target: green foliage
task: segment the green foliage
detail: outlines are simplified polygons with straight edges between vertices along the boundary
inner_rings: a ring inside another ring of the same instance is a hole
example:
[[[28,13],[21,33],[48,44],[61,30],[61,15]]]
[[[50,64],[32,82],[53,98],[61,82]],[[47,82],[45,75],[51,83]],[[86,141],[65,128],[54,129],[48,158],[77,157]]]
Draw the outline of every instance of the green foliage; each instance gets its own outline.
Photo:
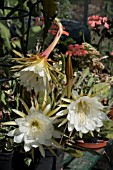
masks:
[[[102,10],[103,15],[104,15],[108,17],[112,17],[113,15],[113,2],[110,0],[105,0],[103,6],[103,12]]]
[[[81,77],[79,79],[75,86],[75,88],[78,88],[81,83],[82,83],[86,76],[87,77],[89,73],[89,68],[86,68],[83,72]]]
[[[113,121],[112,120],[110,121],[105,121],[104,124],[103,128],[101,130],[100,135],[101,135],[109,139],[113,139]]]
[[[106,98],[109,94],[109,90],[110,88],[109,83],[98,83],[100,84],[95,84],[92,88],[92,94],[102,97],[102,99]]]
[[[29,166],[30,166],[30,165],[32,161],[32,159],[27,157],[24,159],[26,165]]]
[[[27,46],[28,50],[35,49],[37,42],[37,40],[41,40],[42,38],[42,32],[43,32],[41,28],[38,26],[32,26],[30,29],[29,35],[28,48]]]
[[[65,160],[65,164],[66,163],[71,159],[69,158],[73,158],[71,156],[78,158],[83,156],[83,152],[79,150],[68,147],[69,148],[67,148],[63,150],[71,155]]]
[[[71,5],[69,0],[59,0],[58,3],[59,1],[58,6],[58,17],[62,18],[71,19],[72,19],[71,12]]]
[[[40,109],[44,110],[49,103],[53,106],[54,104],[53,110],[47,114],[45,110],[46,116],[55,116],[56,112],[60,110],[61,111],[59,106],[61,102],[61,97],[68,97],[68,101],[74,97],[71,94],[72,86],[80,92],[80,95],[88,95],[92,97],[95,96],[104,98],[108,97],[109,93],[109,83],[103,81],[102,83],[98,76],[99,83],[95,77],[101,72],[97,72],[94,70],[90,74],[90,69],[85,67],[85,63],[87,58],[84,59],[83,64],[84,67],[79,71],[78,65],[77,70],[77,77],[73,75],[73,71],[72,66],[72,60],[71,56],[67,56],[69,57],[68,67],[64,64],[66,64],[65,60],[66,56],[61,54],[55,54],[57,59],[54,63],[55,55],[50,56],[48,61],[48,65],[40,65],[40,67],[47,67],[49,71],[51,79],[48,83],[51,89],[43,92],[38,92],[33,91],[33,89],[29,92],[18,83],[18,76],[16,80],[6,81],[1,85],[5,89],[0,91],[0,95],[1,99],[0,104],[3,117],[7,112],[7,116],[10,113],[9,117],[5,117],[3,121],[10,120],[14,123],[14,119],[20,116],[24,117],[25,116],[24,112],[29,112],[29,107],[35,103]],[[48,31],[52,24],[57,12],[58,5],[56,0],[44,0],[40,5],[38,4],[32,8],[37,1],[36,0],[26,1],[28,0],[23,1],[17,0],[19,1],[8,1],[8,6],[18,4],[20,9],[31,10],[31,18],[27,17],[22,17],[17,20],[12,19],[11,21],[0,22],[0,49],[4,59],[0,59],[2,65],[6,62],[6,67],[3,71],[2,78],[9,78],[13,75],[7,66],[10,60],[11,66],[15,65],[16,61],[20,64],[24,64],[17,67],[24,68],[32,63],[33,67],[38,61],[38,57],[42,59],[41,53],[37,55],[37,50],[42,50],[46,42],[48,47],[51,37],[47,38]],[[69,0],[59,0],[59,7],[58,16],[62,18],[67,18],[71,19],[71,8]],[[71,157],[80,157],[84,155],[81,150],[69,148],[63,150],[71,155],[66,163],[70,160]],[[102,133],[106,134],[106,136],[111,138],[111,135],[113,131],[113,127],[112,122],[108,122],[104,124]],[[42,8],[42,15],[44,15],[44,26],[37,26],[33,19],[41,13]],[[64,118],[59,119],[58,121],[54,118],[61,128],[66,124],[66,130],[67,126],[67,111],[63,114]],[[0,138],[1,144],[4,139],[6,143],[8,143],[5,137],[5,133],[9,130],[6,128],[3,132],[3,137],[2,135],[2,131],[0,131]],[[41,49],[36,49],[37,39],[42,39]],[[62,149],[61,143],[56,141],[51,142],[58,148]],[[13,38],[9,30],[11,29],[13,24],[15,27],[15,34]],[[72,39],[68,39],[65,43],[66,44],[60,43],[66,46],[71,43],[75,43]],[[25,161],[27,165],[30,165],[31,159],[27,157]],[[16,11],[12,16],[17,16],[21,15],[21,12]],[[9,11],[5,10],[5,15],[7,15]],[[18,51],[20,52],[12,53],[12,49],[14,51]],[[74,135],[70,133],[69,138]],[[8,147],[11,148],[10,141]],[[12,60],[12,58],[16,58],[17,60]],[[46,78],[44,81],[48,78],[45,72]],[[64,103],[64,107],[68,107]],[[55,53],[58,49],[55,49]],[[66,66],[67,70],[68,74],[66,72]],[[25,55],[33,53],[30,55]],[[52,66],[50,65],[52,62]],[[8,128],[11,129],[12,127]]]
[[[10,32],[8,28],[5,23],[6,22],[0,22],[0,35],[3,40],[3,49],[2,49],[4,52],[12,50],[11,49],[10,37],[11,38]]]
[[[52,24],[53,21],[56,16],[57,12],[57,1],[55,0],[44,0],[42,3],[44,13],[44,17],[45,25],[43,37],[45,41],[45,39],[46,37],[49,29]]]

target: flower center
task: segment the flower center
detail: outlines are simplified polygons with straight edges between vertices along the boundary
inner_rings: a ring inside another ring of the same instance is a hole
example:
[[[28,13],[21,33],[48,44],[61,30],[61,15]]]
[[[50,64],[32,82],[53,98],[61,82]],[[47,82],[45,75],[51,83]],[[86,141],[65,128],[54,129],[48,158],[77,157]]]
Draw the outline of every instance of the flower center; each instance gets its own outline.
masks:
[[[39,125],[38,121],[35,120],[31,122],[31,127],[35,127],[38,128],[39,126]]]
[[[36,133],[34,132],[38,133],[42,133],[44,129],[44,127],[42,123],[38,120],[39,121],[35,120],[32,120],[30,124],[31,129],[32,133]]]
[[[80,116],[80,123],[81,123],[85,122],[85,118],[89,113],[90,115],[90,107],[87,102],[83,101],[80,101],[78,104],[78,112]]]

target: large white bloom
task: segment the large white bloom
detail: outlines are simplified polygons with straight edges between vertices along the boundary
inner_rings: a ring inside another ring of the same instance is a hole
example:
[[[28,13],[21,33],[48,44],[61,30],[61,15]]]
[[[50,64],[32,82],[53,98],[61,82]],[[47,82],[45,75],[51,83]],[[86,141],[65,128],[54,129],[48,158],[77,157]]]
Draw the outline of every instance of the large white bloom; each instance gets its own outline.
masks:
[[[68,121],[68,130],[71,131],[72,131],[75,127],[76,131],[83,133],[88,133],[90,131],[99,130],[103,125],[103,120],[107,119],[107,118],[106,114],[102,111],[103,109],[103,105],[98,101],[96,97],[90,98],[92,97],[85,96],[81,96],[83,97],[80,97],[75,101],[68,105],[67,110],[68,108],[68,113],[67,117]]]
[[[29,91],[33,89],[36,91],[34,92],[39,92],[37,91],[48,89],[49,85],[49,82],[51,79],[49,72],[49,71],[46,59],[44,58],[39,58],[35,63],[30,65],[23,69],[19,72],[20,74],[19,78],[20,80],[20,84],[27,88],[28,92]]]
[[[62,24],[60,22],[56,17],[54,21],[56,25],[57,23],[58,29],[58,30],[54,39],[51,43],[47,48],[47,49],[39,54],[33,55],[27,55],[31,57],[30,58],[22,57],[24,56],[14,50],[15,54],[21,56],[21,58],[14,59],[21,63],[21,65],[12,67],[13,71],[19,71],[19,77],[21,86],[22,85],[27,88],[28,91],[31,91],[33,88],[35,92],[37,92],[41,90],[48,90],[49,86],[49,81],[51,80],[50,71],[50,70],[52,71],[53,70],[59,73],[60,73],[58,70],[53,68],[47,61],[48,58],[50,54],[58,42],[60,38],[63,33],[67,35],[68,37],[68,34],[64,31],[63,30]],[[57,81],[55,76],[55,78],[54,79],[54,74],[52,74],[53,79]],[[20,71],[18,70],[22,70]]]
[[[37,112],[33,106],[30,110],[30,113],[24,118],[17,118],[15,121],[16,123],[19,127],[13,130],[8,133],[8,136],[14,136],[14,142],[18,143],[22,143],[20,142],[24,141],[24,147],[25,151],[29,151],[32,147],[36,148],[41,146],[43,145],[47,146],[51,146],[52,144],[52,138],[55,134],[54,128],[52,122],[52,120],[48,117],[44,115],[43,114],[43,113],[39,111]]]

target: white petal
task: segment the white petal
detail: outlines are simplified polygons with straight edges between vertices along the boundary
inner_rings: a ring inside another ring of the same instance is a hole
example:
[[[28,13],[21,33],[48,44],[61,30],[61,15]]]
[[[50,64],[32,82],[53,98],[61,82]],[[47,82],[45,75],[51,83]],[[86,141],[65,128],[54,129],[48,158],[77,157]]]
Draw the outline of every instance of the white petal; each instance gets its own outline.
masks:
[[[16,124],[19,126],[22,124],[24,124],[25,120],[25,118],[19,118],[15,119]]]
[[[9,131],[7,135],[10,136],[14,136],[14,135],[16,129]]]
[[[24,150],[27,152],[31,149],[31,145],[25,144],[24,145]]]
[[[32,144],[31,143],[32,147],[37,148],[39,146],[36,144]]]
[[[53,138],[53,133],[55,134],[54,137],[58,137],[59,136],[58,133],[54,133],[54,127],[52,123],[54,123],[49,119],[50,118],[46,116],[40,111],[35,110],[34,112],[34,108],[31,108],[30,112],[32,112],[33,110],[33,113],[26,115],[25,119],[23,118],[17,119],[17,121],[19,128],[16,129],[10,132],[9,135],[14,136],[14,142],[18,143],[22,143],[20,142],[24,141],[24,147],[25,151],[29,151],[31,147],[37,147],[41,144],[49,146],[52,145],[51,140],[52,136]]]
[[[52,143],[51,139],[46,139],[44,145],[49,146],[53,145],[52,144]]]
[[[40,137],[36,140],[41,144],[45,144],[45,137],[43,136],[38,136]]]
[[[25,144],[29,144],[34,142],[36,140],[30,139],[28,139],[24,137],[25,143]]]
[[[75,118],[75,114],[71,114],[70,119],[70,124],[74,124]]]
[[[14,136],[14,142],[19,143],[21,143],[22,142],[24,138],[24,134],[21,134],[17,136]]]
[[[30,110],[31,113],[35,113],[36,111],[35,107],[33,105],[30,109]]]
[[[33,65],[29,66],[25,68],[22,70],[20,71],[33,71],[34,73],[34,69],[35,67],[36,66]]]
[[[42,145],[39,145],[39,150],[42,156],[45,157],[45,151]]]
[[[95,98],[91,98],[87,96],[83,96],[81,97],[77,96],[80,97],[73,102],[68,105],[67,110],[68,108],[68,113],[67,118],[69,122],[68,125],[68,130],[71,131],[72,131],[74,127],[77,131],[84,133],[89,133],[87,132],[92,131],[96,130],[96,128],[103,126],[103,120],[105,120],[107,116],[105,116],[101,110],[103,109],[103,105]],[[73,91],[73,93],[76,93],[76,91]]]
[[[17,129],[16,127],[14,135],[18,136],[19,135],[22,133],[20,132],[18,127]]]
[[[57,138],[61,138],[61,132],[56,130],[54,130],[53,135],[53,137]]]
[[[73,89],[72,92],[73,97],[77,98],[76,97],[78,96],[78,92],[77,91]]]
[[[87,134],[89,130],[84,127],[85,128],[81,128],[81,132],[86,134],[86,132]]]
[[[29,127],[27,126],[22,125],[18,127],[20,128],[19,129],[21,133],[23,133],[27,132]]]
[[[68,124],[68,130],[71,131],[74,129],[74,125],[69,123]]]
[[[38,73],[41,77],[45,77],[45,73],[43,69],[42,71],[38,72]]]

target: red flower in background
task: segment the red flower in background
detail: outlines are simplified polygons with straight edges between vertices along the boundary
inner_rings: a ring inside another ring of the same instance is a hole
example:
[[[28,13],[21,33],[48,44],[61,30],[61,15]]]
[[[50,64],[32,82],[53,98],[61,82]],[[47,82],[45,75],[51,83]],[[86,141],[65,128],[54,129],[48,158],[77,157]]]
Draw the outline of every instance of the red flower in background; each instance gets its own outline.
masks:
[[[109,24],[106,22],[105,21],[104,27],[108,29],[109,29]]]
[[[93,15],[89,17],[88,18],[88,23],[91,27],[95,28],[94,27],[104,24],[104,27],[108,29],[109,29],[109,24],[107,22],[107,17],[102,17],[97,15]]]
[[[55,22],[51,27],[49,31],[48,29],[48,32],[55,36],[57,34],[58,30],[59,29],[57,24]],[[44,24],[44,17],[43,16],[41,17],[35,17],[35,25],[38,26],[43,26]],[[63,31],[62,34],[66,34],[64,35],[69,36],[69,34],[66,30],[65,32],[65,27],[61,26],[63,27]]]
[[[57,35],[56,34],[58,30],[58,26],[56,24],[52,25],[50,30],[47,31],[53,35]]]
[[[112,56],[113,56],[113,51],[109,54]]]
[[[58,28],[57,24],[54,23],[51,27],[51,29],[47,31],[53,35],[57,35],[56,34],[58,30]],[[66,30],[65,32],[65,28],[66,27],[62,26],[63,28],[63,33],[61,34],[66,34],[64,35],[69,36],[69,34]]]
[[[103,17],[103,21],[104,25],[105,28],[109,29],[109,24],[107,22],[107,17]]]
[[[34,21],[35,19],[35,22],[36,26],[40,26],[44,25],[44,17],[42,16],[40,17],[35,17]]]
[[[71,55],[76,56],[84,56],[85,57],[88,53],[89,52],[84,49],[84,45],[82,44],[83,45],[75,44],[73,45],[69,45],[68,48],[68,52],[67,50],[66,55],[68,55],[73,56]]]
[[[88,18],[88,23],[91,27],[95,27],[97,25],[101,25],[102,23],[102,17],[96,16],[98,15],[94,15],[89,17]]]

